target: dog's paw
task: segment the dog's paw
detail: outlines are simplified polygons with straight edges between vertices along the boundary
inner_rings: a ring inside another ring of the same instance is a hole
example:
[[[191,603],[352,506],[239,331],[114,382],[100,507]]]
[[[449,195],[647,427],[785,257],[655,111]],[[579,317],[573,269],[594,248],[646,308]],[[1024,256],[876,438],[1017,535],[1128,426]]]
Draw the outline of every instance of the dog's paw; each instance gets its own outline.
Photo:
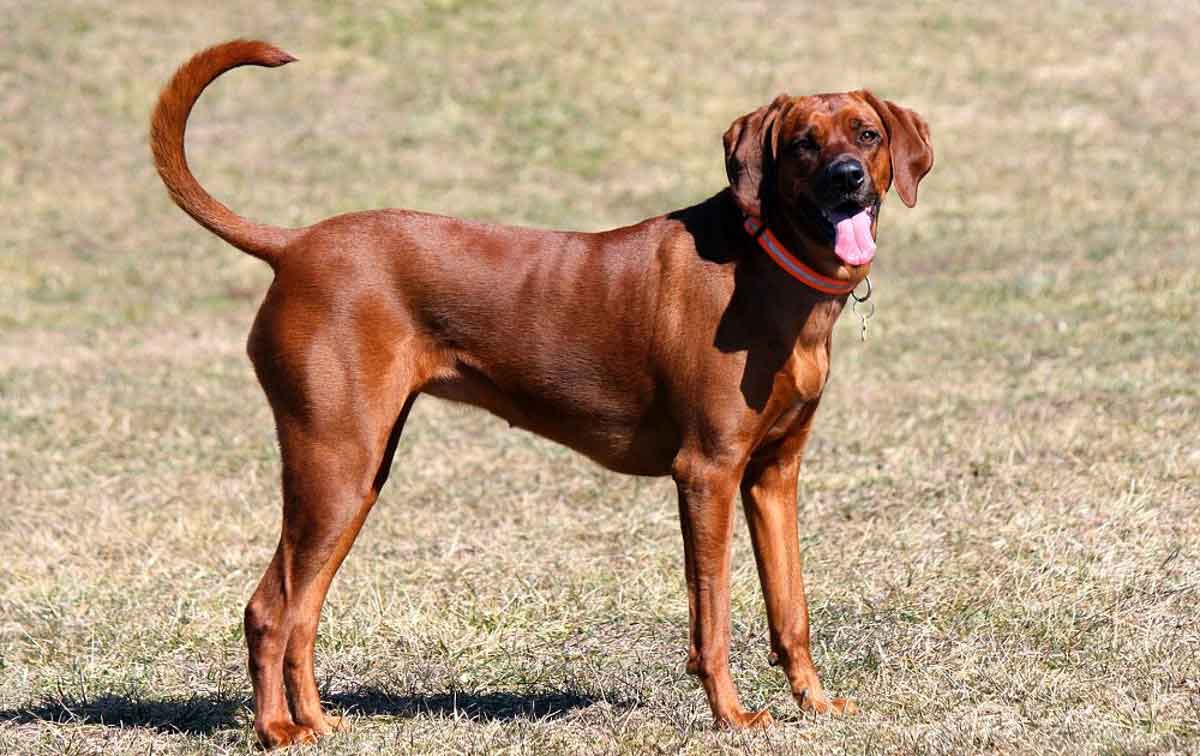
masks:
[[[802,711],[820,715],[829,715],[836,716],[857,714],[858,708],[853,701],[847,698],[835,698],[831,699],[825,696],[815,697],[803,693],[796,696],[797,702]]]
[[[260,744],[264,749],[271,750],[295,745],[315,743],[321,735],[314,728],[287,721],[285,722],[267,723],[255,726],[255,731]]]
[[[758,729],[769,727],[775,721],[769,711],[763,710],[758,712],[746,711],[740,712],[725,716],[719,720],[718,725],[721,729],[732,730]]]

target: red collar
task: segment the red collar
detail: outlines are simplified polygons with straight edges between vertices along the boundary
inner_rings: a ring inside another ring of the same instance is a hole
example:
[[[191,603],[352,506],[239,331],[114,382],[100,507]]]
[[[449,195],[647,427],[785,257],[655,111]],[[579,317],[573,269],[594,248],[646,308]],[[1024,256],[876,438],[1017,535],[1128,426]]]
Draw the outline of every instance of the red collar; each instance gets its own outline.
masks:
[[[744,222],[745,229],[757,241],[759,245],[775,263],[791,276],[805,285],[819,292],[832,295],[841,295],[850,294],[858,284],[827,277],[817,272],[792,255],[759,218],[747,216]]]

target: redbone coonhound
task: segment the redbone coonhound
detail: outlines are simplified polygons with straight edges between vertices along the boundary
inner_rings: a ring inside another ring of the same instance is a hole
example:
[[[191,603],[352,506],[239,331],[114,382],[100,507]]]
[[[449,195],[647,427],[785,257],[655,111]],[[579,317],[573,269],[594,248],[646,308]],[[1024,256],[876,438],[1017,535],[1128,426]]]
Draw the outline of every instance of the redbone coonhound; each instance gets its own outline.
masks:
[[[312,740],[339,726],[322,708],[314,675],[314,644],[324,595],[385,482],[405,419],[419,393],[479,406],[516,425],[579,451],[612,471],[673,478],[677,486],[690,617],[687,671],[699,677],[718,725],[737,728],[767,725],[771,715],[743,709],[729,673],[731,539],[736,494],[742,495],[769,619],[771,660],[782,666],[800,708],[818,713],[853,711],[852,702],[825,694],[813,664],[797,524],[797,479],[801,458],[829,372],[832,328],[850,293],[869,272],[881,200],[891,185],[909,207],[933,161],[926,123],[915,113],[864,91],[801,97],[782,96],[733,122],[723,137],[730,186],[694,206],[603,233],[558,232],[479,223],[406,210],[358,211],[294,230],[248,222],[212,198],[190,173],[183,148],[187,117],[202,90],[220,74],[239,65],[279,66],[295,59],[264,42],[238,40],[202,51],[180,68],[162,93],[152,117],[151,144],[157,169],[173,200],[203,227],[271,266],[275,275],[250,332],[247,350],[275,417],[282,460],[283,523],[278,549],[244,612],[258,737],[267,748]]]

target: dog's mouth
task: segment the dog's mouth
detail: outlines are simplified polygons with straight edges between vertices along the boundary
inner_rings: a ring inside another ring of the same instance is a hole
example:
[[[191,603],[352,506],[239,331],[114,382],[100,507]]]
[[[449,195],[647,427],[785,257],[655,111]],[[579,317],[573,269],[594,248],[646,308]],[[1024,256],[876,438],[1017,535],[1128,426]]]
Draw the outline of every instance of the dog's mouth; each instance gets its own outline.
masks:
[[[849,266],[859,266],[870,262],[875,255],[876,247],[871,228],[879,207],[878,201],[861,204],[855,200],[847,200],[831,207],[822,207],[814,203],[802,202],[801,206],[808,224],[821,234],[822,239],[831,244],[837,257]]]

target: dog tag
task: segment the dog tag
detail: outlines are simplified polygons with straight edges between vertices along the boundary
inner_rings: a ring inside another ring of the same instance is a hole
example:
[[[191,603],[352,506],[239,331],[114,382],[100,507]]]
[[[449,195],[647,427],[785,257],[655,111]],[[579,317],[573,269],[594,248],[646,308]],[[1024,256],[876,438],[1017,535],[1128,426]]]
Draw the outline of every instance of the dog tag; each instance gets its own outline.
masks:
[[[873,291],[869,278],[865,278],[867,289],[866,293],[861,297],[855,292],[851,292],[851,296],[853,300],[852,311],[859,317],[861,324],[861,341],[865,342],[867,337],[868,321],[875,313],[875,303],[867,301],[871,298]]]

